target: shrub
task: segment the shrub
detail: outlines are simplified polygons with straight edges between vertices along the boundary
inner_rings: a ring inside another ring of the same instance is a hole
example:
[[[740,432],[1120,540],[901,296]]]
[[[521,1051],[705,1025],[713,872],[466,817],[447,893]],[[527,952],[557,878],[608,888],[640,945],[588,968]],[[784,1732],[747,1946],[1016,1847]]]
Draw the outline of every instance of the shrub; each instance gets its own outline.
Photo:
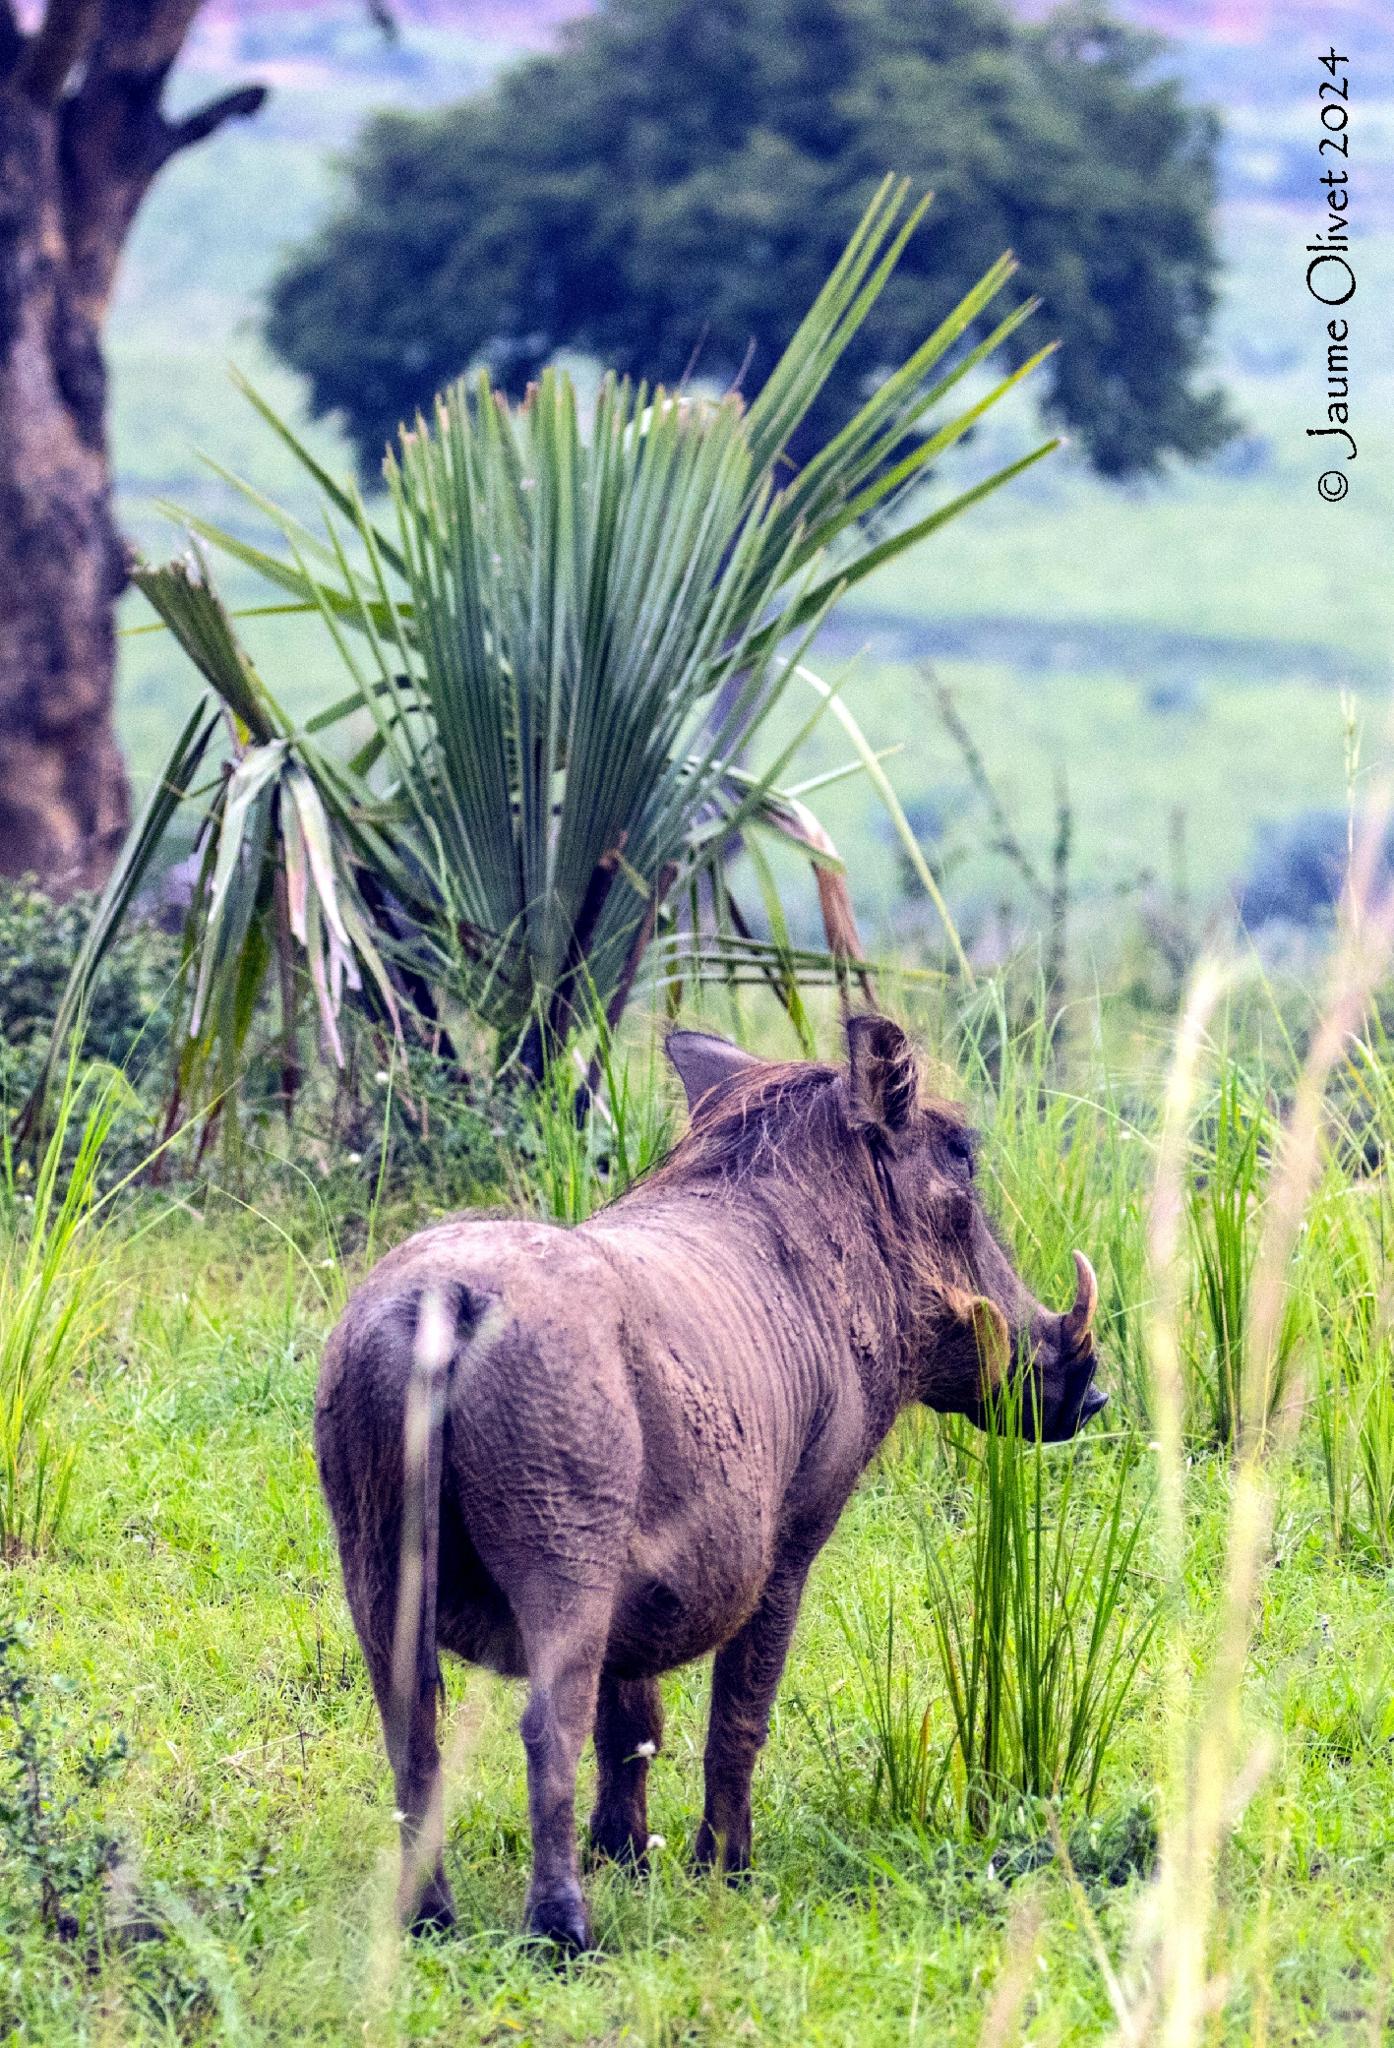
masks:
[[[0,880],[0,1102],[16,1109],[28,1096],[39,1074],[59,1004],[93,915],[95,899],[79,895],[57,904],[32,882]],[[101,974],[91,983],[82,1057],[134,1071],[164,1055],[178,958],[178,942],[144,917],[132,917],[117,934]]]
[[[1239,891],[1239,908],[1245,923],[1253,930],[1280,919],[1301,926],[1326,925],[1333,916],[1344,886],[1348,862],[1349,821],[1346,812],[1333,809],[1308,809],[1260,828],[1257,848],[1248,874]],[[1394,836],[1388,836],[1382,857],[1387,870],[1394,861]]]

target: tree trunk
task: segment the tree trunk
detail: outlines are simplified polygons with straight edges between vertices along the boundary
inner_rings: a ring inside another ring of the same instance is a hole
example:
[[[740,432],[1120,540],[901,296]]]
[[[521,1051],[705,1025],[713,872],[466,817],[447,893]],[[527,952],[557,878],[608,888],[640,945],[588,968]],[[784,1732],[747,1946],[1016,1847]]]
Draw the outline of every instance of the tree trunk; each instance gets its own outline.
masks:
[[[119,849],[129,818],[127,779],[113,729],[114,647],[113,607],[126,579],[113,517],[105,425],[105,375],[100,336],[101,305],[85,297],[74,267],[65,213],[61,109],[35,105],[21,92],[0,93],[0,874],[32,873],[55,895],[102,883]]]
[[[172,122],[161,112],[164,88],[203,0],[47,0],[37,26],[23,30],[14,0],[0,0],[0,874],[34,873],[53,894],[99,885],[109,873],[129,821],[128,787],[113,727],[114,606],[127,577],[114,519],[105,426],[106,381],[101,330],[122,248],[146,191],[170,158],[259,109],[266,89],[257,83],[234,89]]]

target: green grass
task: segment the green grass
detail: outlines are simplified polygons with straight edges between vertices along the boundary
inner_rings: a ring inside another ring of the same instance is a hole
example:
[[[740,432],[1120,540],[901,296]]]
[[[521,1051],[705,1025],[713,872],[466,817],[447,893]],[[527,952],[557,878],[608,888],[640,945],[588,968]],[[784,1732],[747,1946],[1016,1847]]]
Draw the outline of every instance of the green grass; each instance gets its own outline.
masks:
[[[0,1168],[0,1438],[0,1562],[56,1538],[64,1519],[76,1454],[57,1419],[68,1384],[90,1362],[102,1331],[109,1296],[103,1265],[97,1192],[104,1151],[116,1117],[117,1081],[81,1092],[71,1064],[59,1089],[50,1134],[32,1172],[29,1160],[16,1161],[5,1133]]]
[[[687,2043],[977,2042],[991,1996],[1026,1957],[1025,2001],[1010,2037],[1057,2043],[1106,2038],[1110,2003],[1094,1944],[1127,1976],[1148,1907],[1151,1842],[1172,1768],[1171,1685],[1200,1701],[1215,1648],[1236,1469],[1196,1431],[1184,1470],[1181,1609],[1145,1647],[1092,1785],[1065,1790],[1058,1826],[1074,1877],[1053,1852],[1050,1758],[973,1813],[918,1798],[913,1775],[962,1749],[942,1662],[943,1583],[970,1631],[981,1502],[971,1461],[927,1417],[907,1416],[866,1478],[815,1571],[756,1785],[756,1876],[739,1891],[692,1877],[685,1861],[700,1811],[706,1672],[682,1671],[665,1682],[669,1726],[652,1785],[652,1825],[666,1838],[646,1881],[603,1870],[589,1877],[602,1953],[558,1969],[518,1939],[528,1855],[518,1688],[457,1667],[448,1674],[449,1866],[462,1913],[456,1938],[410,1947],[390,1932],[396,1832],[376,1715],[345,1609],[310,1447],[311,1392],[322,1338],[367,1257],[425,1219],[420,1200],[308,1202],[293,1170],[269,1175],[255,1208],[212,1190],[140,1198],[107,1256],[117,1303],[108,1336],[60,1410],[80,1457],[63,1539],[12,1565],[1,1596],[28,1615],[39,1682],[63,1682],[65,1708],[126,1731],[133,1760],[88,1796],[92,1825],[122,1839],[164,1940],[103,1955],[40,1933],[9,1882],[0,1824],[0,2034],[54,2048],[96,2041]],[[1388,1566],[1363,1535],[1359,1471],[1335,1510],[1319,1414],[1279,1465],[1234,1745],[1272,1745],[1222,1858],[1215,1955],[1224,1986],[1209,2038],[1287,2042],[1373,2039],[1394,1902],[1394,1752]],[[1128,1327],[1148,1312],[1139,1258],[1157,1134],[1158,1088],[1088,1066],[1058,1086],[1036,1040],[982,1060],[944,1020],[987,1134],[983,1182],[1032,1284],[1057,1299],[1071,1241],[1099,1248],[1115,1407],[1070,1456],[1046,1455],[1041,1512],[1047,1580],[1057,1531],[1074,1550],[1064,1583],[1092,1587],[1108,1547],[1141,1530],[1112,1612],[1131,1635],[1156,1597],[1151,1438],[1129,1436]],[[629,1172],[660,1132],[669,1102],[642,1052],[631,1069],[618,1159],[564,1142],[545,1113],[533,1167],[515,1166],[518,1198],[545,1212],[584,1214],[603,1171]],[[1358,1209],[1366,1284],[1383,1288],[1385,1190],[1338,1147],[1313,1198],[1313,1240],[1334,1250],[1300,1266],[1312,1332],[1346,1329],[1340,1222]],[[1051,1640],[1029,1598],[1016,1610],[1017,1662]],[[1182,1357],[1201,1357],[1206,1314],[1182,1287]],[[1386,1138],[1383,1096],[1361,1110],[1366,1148]],[[1329,1334],[1300,1352],[1303,1372],[1338,1359]],[[1032,1528],[997,1522],[1020,1557],[1032,1557]],[[1210,1124],[1196,1111],[1202,1170]]]

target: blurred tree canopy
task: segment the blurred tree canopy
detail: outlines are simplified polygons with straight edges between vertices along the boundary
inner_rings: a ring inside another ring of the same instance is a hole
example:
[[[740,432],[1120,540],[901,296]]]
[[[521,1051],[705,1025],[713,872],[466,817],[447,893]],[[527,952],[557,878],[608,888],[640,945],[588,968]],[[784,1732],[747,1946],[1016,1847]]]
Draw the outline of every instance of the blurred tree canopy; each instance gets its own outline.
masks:
[[[701,376],[758,389],[887,168],[935,191],[935,204],[854,349],[802,433],[813,447],[1007,247],[1063,344],[1047,372],[1046,409],[1077,436],[1098,472],[1119,478],[1155,470],[1165,457],[1202,458],[1233,430],[1221,393],[1195,387],[1215,295],[1216,251],[1211,229],[1218,123],[1156,70],[1163,44],[1086,5],[1029,25],[989,0],[611,0],[572,29],[561,51],[519,64],[487,95],[434,115],[375,118],[348,160],[342,204],[316,237],[287,261],[273,287],[267,329],[273,348],[308,378],[315,411],[342,417],[364,467],[375,473],[386,439],[464,366],[481,362],[507,391],[520,392],[557,350],[579,350],[623,371],[672,384],[694,365]],[[1019,336],[1017,361],[1036,344]]]

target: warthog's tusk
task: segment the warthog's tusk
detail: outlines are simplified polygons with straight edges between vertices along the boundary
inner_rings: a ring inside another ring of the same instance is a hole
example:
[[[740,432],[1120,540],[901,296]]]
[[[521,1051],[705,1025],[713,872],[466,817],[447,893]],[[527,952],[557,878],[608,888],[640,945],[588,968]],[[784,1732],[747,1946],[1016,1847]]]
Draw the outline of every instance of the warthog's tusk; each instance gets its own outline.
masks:
[[[1077,1248],[1073,1253],[1077,1274],[1077,1290],[1074,1304],[1062,1320],[1062,1336],[1073,1347],[1082,1347],[1089,1334],[1097,1306],[1098,1290],[1096,1277],[1090,1262]]]

